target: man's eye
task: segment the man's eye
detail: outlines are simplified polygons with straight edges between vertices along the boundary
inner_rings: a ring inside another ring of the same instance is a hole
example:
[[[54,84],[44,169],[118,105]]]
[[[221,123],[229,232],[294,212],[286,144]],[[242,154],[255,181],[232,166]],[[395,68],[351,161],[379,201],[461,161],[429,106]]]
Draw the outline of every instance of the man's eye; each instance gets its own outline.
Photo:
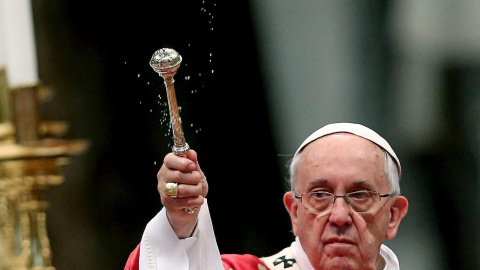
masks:
[[[313,194],[312,195],[316,198],[321,199],[330,197],[330,194],[326,192],[322,191],[315,191],[311,193]]]
[[[360,191],[358,192],[350,193],[349,196],[350,199],[358,200],[362,200],[367,199],[370,197],[370,193],[366,191]]]

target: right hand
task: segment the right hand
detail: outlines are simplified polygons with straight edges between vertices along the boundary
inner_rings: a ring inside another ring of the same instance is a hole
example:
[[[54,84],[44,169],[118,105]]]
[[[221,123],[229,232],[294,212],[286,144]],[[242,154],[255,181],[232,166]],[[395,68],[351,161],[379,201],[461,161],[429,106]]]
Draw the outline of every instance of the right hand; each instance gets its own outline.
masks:
[[[197,209],[195,213],[190,214],[185,211],[185,207],[191,209],[195,207],[200,208],[208,192],[208,184],[205,175],[201,170],[197,158],[196,151],[188,150],[186,157],[181,157],[171,153],[166,156],[163,164],[157,175],[158,183],[157,187],[161,197],[161,201],[167,212],[167,217],[173,229],[179,238],[186,238],[191,236],[196,225],[198,214],[200,209]],[[171,198],[165,194],[165,187],[167,183],[178,183],[178,194],[177,198]]]

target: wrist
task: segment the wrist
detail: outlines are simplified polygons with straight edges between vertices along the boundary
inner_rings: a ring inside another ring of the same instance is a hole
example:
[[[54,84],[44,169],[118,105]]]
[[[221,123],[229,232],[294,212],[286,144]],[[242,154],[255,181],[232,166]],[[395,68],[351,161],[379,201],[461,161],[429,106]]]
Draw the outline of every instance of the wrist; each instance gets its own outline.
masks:
[[[186,213],[183,209],[174,214],[170,213],[167,209],[167,218],[172,228],[176,234],[179,239],[183,239],[191,237],[196,227],[197,223],[198,216],[198,212],[191,214]]]

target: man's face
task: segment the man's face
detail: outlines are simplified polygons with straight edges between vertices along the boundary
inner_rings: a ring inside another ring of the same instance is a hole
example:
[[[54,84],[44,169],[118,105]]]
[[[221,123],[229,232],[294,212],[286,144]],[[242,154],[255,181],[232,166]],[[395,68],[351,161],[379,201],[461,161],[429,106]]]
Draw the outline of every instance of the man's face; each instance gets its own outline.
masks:
[[[374,204],[371,210],[366,213],[359,213],[352,211],[344,198],[337,198],[330,211],[319,214],[313,214],[304,207],[299,199],[295,199],[293,192],[288,192],[284,197],[285,204],[291,216],[294,232],[300,239],[302,246],[315,269],[375,269],[384,263],[379,254],[380,246],[385,238],[390,239],[395,236],[400,221],[406,213],[408,203],[404,197],[398,196],[383,198]],[[368,190],[377,191],[382,194],[390,193],[390,189],[384,169],[384,154],[378,146],[367,140],[351,134],[343,133],[338,133],[323,137],[309,144],[302,152],[297,171],[297,194],[313,191],[323,190],[338,195],[360,190]]]

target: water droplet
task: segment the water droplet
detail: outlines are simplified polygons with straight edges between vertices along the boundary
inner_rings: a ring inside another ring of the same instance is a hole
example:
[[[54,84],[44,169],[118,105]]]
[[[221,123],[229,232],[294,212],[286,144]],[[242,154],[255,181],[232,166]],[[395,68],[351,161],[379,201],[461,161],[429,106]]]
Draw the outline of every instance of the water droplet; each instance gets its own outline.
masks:
[[[141,105],[142,103],[140,100],[139,104]]]
[[[151,83],[147,82],[147,86],[148,85]]]
[[[154,165],[156,165],[156,161],[154,161]]]
[[[137,77],[138,77],[139,79],[140,75],[139,73]]]
[[[193,127],[193,123],[191,123],[190,126]]]
[[[150,109],[150,113],[154,110]]]
[[[188,47],[192,46],[190,45],[192,44],[188,44]]]
[[[127,64],[127,62],[124,62],[124,64]]]
[[[214,72],[214,70],[212,70],[212,75]]]
[[[211,58],[212,54],[212,53],[210,53],[209,55]]]
[[[212,31],[213,31],[213,28],[209,29]]]
[[[201,73],[200,72],[198,76],[201,77]]]

